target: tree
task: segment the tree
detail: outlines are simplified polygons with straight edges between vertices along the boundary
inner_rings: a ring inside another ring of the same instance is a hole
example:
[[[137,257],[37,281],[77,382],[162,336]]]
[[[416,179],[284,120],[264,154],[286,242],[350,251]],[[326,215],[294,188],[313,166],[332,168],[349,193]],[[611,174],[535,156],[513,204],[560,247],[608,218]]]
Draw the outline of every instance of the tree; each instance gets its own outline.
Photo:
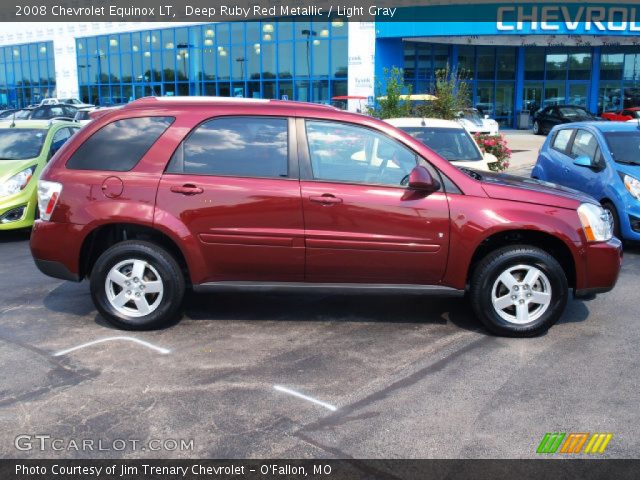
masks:
[[[383,97],[377,99],[374,107],[369,109],[368,113],[373,116],[381,119],[405,117],[411,116],[411,106],[409,101],[402,100],[400,96],[404,94],[410,95],[412,91],[411,85],[406,85],[404,81],[404,73],[402,69],[394,66],[390,69],[384,67],[384,82],[377,85],[377,92],[385,92]]]
[[[471,94],[467,71],[455,69],[452,70],[448,63],[444,69],[440,69],[435,72],[435,81],[432,87],[433,95],[437,98],[422,105],[418,106],[416,110],[419,116],[439,119],[452,120],[456,118],[458,113],[471,105]]]

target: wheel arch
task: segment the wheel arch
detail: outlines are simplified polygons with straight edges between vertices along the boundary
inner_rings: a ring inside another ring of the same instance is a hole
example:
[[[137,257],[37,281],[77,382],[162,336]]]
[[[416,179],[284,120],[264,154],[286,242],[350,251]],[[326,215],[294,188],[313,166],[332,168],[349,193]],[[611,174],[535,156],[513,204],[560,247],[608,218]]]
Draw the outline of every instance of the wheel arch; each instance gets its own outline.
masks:
[[[189,266],[185,255],[174,239],[165,233],[152,227],[138,224],[126,223],[110,223],[97,226],[84,238],[80,251],[79,268],[80,279],[89,276],[98,257],[105,251],[112,246],[123,241],[136,239],[148,241],[164,248],[175,257],[183,272],[186,283],[190,283]]]
[[[577,275],[575,260],[571,250],[567,244],[559,238],[546,232],[534,230],[516,229],[518,230],[507,230],[494,233],[483,240],[476,248],[472,256],[467,273],[466,284],[468,285],[474,273],[477,266],[483,258],[490,253],[500,248],[511,245],[527,245],[539,248],[553,256],[559,262],[565,273],[570,288],[575,288]]]

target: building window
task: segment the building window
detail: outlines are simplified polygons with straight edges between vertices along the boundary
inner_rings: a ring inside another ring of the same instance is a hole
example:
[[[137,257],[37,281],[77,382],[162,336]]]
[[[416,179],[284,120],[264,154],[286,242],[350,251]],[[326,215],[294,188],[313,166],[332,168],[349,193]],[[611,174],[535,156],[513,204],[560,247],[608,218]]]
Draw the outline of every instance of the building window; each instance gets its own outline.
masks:
[[[640,47],[626,46],[628,47],[603,47],[600,65],[600,80],[598,102],[598,113],[632,107],[640,105]]]
[[[40,42],[23,45],[17,45],[5,47],[0,47],[0,108],[20,108],[31,104],[38,103],[44,98],[55,96],[56,86],[55,71],[53,53],[53,42]]]
[[[78,72],[79,86],[83,101],[104,105],[127,102],[145,95],[195,95],[238,96],[256,98],[283,98],[328,103],[336,91],[343,92],[343,81],[347,76],[347,26],[345,22],[304,22],[267,21],[220,23],[77,39]]]

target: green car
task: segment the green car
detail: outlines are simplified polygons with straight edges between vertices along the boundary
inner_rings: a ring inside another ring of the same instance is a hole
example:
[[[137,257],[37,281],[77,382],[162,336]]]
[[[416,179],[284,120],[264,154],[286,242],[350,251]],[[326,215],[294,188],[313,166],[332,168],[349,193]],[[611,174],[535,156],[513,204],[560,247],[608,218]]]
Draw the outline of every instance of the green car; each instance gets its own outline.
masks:
[[[81,127],[77,124],[69,121],[47,120],[13,120],[9,119],[0,121],[0,231],[31,227],[38,215],[37,198],[37,181],[44,167],[56,151]]]

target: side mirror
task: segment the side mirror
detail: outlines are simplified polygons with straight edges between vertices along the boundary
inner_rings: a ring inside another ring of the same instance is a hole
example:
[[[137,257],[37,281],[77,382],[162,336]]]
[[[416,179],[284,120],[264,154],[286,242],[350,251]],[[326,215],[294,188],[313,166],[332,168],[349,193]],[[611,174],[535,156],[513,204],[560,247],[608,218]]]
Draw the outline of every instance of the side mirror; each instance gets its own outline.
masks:
[[[588,167],[590,168],[594,166],[591,160],[588,156],[584,155],[580,155],[582,156],[579,156],[573,161],[574,165],[580,166],[583,167]]]
[[[408,188],[411,190],[428,193],[436,191],[440,189],[440,182],[433,178],[427,168],[421,165],[418,165],[409,173]]]

